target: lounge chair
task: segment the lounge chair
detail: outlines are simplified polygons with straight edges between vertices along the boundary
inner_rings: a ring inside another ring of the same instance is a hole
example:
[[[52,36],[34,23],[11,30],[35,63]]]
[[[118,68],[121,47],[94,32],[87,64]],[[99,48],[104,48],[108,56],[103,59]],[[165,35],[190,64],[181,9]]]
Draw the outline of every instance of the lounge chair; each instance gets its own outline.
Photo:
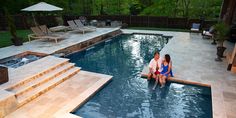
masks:
[[[97,23],[97,27],[105,27],[106,26],[106,22],[104,21],[98,21]]]
[[[46,25],[42,25],[38,27],[40,28],[40,29],[43,33],[47,34],[51,34],[54,33],[50,31]]]
[[[32,34],[28,35],[29,42],[30,40],[31,42],[31,38],[40,39],[56,40],[55,41],[57,44],[58,40],[59,39],[64,39],[65,37],[61,35],[46,34],[39,28],[37,27],[31,27],[31,29],[34,34]]]
[[[193,23],[191,28],[190,31],[193,32],[200,32],[200,24],[198,23]]]
[[[87,22],[87,18],[84,16],[80,16],[79,19],[84,25],[85,25],[89,24]]]
[[[87,29],[89,31],[96,31],[96,27],[92,26],[84,26],[84,24],[78,19],[73,21],[75,22],[75,24],[79,27]]]
[[[202,35],[203,38],[213,38],[213,36],[214,30],[215,32],[213,25],[212,28],[211,26],[209,30],[203,30]]]
[[[111,27],[118,27],[122,25],[122,22],[120,21],[112,21],[111,23]]]
[[[53,32],[49,29],[48,28],[46,25],[43,25],[39,26],[39,27],[43,33],[47,34],[48,35],[63,35],[65,33],[61,32]]]
[[[88,30],[86,28],[78,27],[72,19],[71,21],[67,21],[68,24],[71,29],[72,30],[76,32],[82,32],[83,34]]]

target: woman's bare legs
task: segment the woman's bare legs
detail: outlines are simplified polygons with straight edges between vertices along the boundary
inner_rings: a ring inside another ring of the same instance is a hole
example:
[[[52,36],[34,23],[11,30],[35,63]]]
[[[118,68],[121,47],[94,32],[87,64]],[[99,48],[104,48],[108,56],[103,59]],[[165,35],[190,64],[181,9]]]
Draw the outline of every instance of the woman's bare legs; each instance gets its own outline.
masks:
[[[162,83],[162,79],[163,75],[160,75],[159,80],[161,86],[163,82]]]
[[[162,76],[161,81],[162,79],[161,88],[165,86],[166,80],[167,79],[166,76]]]

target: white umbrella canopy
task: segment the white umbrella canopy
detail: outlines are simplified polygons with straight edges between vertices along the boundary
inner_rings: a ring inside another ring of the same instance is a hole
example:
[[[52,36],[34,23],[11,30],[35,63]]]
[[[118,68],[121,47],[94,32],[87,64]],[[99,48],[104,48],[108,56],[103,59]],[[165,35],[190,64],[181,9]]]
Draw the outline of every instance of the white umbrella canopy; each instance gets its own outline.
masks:
[[[36,4],[20,10],[23,11],[29,11],[33,12],[46,11],[59,11],[64,10],[62,8],[49,4],[45,2],[41,2]],[[37,26],[37,24],[33,14],[31,15],[33,15],[33,19],[36,26]]]
[[[64,10],[62,8],[49,4],[45,2],[41,2],[36,4],[23,9],[20,11],[57,11]]]

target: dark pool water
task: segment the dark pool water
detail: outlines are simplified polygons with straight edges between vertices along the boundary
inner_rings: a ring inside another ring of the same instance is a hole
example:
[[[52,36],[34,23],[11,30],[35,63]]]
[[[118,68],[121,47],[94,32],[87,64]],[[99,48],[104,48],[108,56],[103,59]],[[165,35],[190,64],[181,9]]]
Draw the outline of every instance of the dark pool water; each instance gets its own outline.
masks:
[[[84,70],[107,74],[112,75],[113,77],[112,81],[94,96],[86,103],[73,112],[75,114],[85,118],[211,118],[212,116],[211,92],[210,88],[173,83],[169,83],[163,88],[158,87],[153,92],[152,88],[154,83],[153,81],[149,82],[139,76],[144,64],[149,62],[155,50],[161,50],[166,42],[161,36],[153,35],[141,35],[135,34],[133,35],[121,35],[114,38],[110,41],[104,42],[86,50],[67,56],[71,61]]]
[[[1,65],[12,68],[17,68],[24,65],[37,60],[41,58],[42,58],[42,57],[35,55],[34,55],[28,54],[30,55],[26,55],[22,57],[18,57],[8,58],[10,59],[2,62],[0,62],[0,66]]]

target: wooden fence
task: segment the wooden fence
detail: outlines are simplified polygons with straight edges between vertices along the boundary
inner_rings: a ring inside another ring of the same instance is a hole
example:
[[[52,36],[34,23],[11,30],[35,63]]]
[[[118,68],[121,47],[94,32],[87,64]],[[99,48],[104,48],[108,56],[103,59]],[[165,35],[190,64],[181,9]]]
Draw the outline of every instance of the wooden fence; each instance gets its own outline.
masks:
[[[100,20],[104,21],[107,20],[111,20],[122,21],[122,23],[125,23],[132,27],[150,27],[167,28],[171,28],[188,29],[190,28],[192,23],[200,23],[202,24],[202,28],[208,28],[217,22],[215,21],[202,21],[199,19],[178,18],[163,17],[151,16],[134,16],[114,15],[107,15],[105,16],[86,16],[87,20]],[[60,24],[57,19],[60,18],[63,18],[61,19],[64,25],[67,25],[66,21],[71,20],[77,19],[81,16],[73,16],[69,15],[71,16],[61,16],[63,17],[55,16],[37,16],[35,17],[39,25],[40,24],[44,24],[50,27],[56,26]],[[32,16],[18,15],[13,15],[17,29],[28,29],[32,26],[34,26]],[[6,30],[7,28],[7,24],[6,20],[4,16],[0,16],[0,30]]]

